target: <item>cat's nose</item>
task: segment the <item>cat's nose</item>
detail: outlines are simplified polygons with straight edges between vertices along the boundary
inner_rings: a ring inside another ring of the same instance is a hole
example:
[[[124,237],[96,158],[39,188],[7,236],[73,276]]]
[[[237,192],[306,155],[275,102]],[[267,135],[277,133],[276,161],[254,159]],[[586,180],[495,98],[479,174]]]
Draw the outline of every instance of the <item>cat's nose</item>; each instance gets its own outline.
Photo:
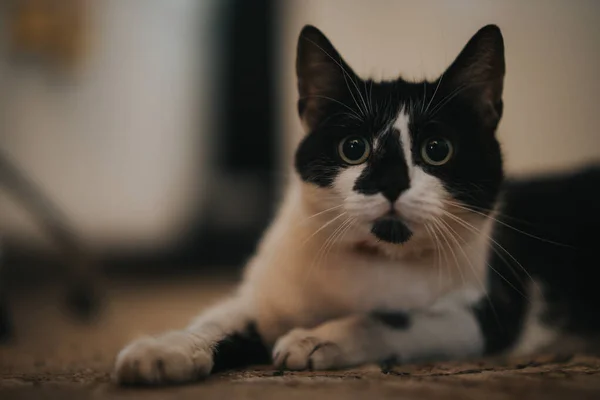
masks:
[[[410,185],[408,175],[399,173],[395,173],[393,174],[388,174],[384,179],[380,180],[379,184],[379,188],[382,195],[389,200],[392,204],[398,199],[402,192],[408,189]]]
[[[378,188],[381,194],[391,202],[392,204],[400,197],[401,193],[408,189],[410,185],[410,180],[406,163],[403,159],[393,158],[381,164],[380,174],[378,182]]]
[[[383,188],[381,192],[384,197],[388,199],[391,203],[393,203],[397,200],[404,189],[399,185],[387,185],[387,187]]]

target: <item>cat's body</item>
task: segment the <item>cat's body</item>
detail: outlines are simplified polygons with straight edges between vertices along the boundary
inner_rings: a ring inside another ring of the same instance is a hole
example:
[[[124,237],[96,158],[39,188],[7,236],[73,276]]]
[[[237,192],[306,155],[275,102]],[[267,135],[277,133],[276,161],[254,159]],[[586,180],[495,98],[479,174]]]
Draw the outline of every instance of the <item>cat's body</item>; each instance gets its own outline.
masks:
[[[585,197],[588,188],[600,182],[600,172],[595,170],[577,177],[565,176],[550,184],[503,184],[502,160],[495,132],[502,113],[501,93],[504,74],[503,42],[498,27],[488,26],[476,34],[449,69],[435,82],[412,83],[401,80],[378,83],[360,80],[318,30],[309,26],[302,31],[298,50],[299,112],[307,134],[296,152],[296,176],[290,181],[283,204],[246,269],[243,282],[232,297],[205,312],[185,330],[136,341],[124,349],[117,358],[116,377],[122,383],[185,382],[217,370],[261,362],[291,369],[331,369],[389,360],[402,361],[469,357],[501,351],[535,352],[560,336],[565,319],[546,325],[547,293],[559,301],[565,316],[592,317],[593,309],[572,301],[557,275],[545,273],[560,268],[577,270],[579,289],[587,289],[592,279],[592,248],[600,236],[589,228],[600,219],[595,212],[584,225],[563,213],[558,226],[551,222],[555,208],[547,203],[542,208],[531,201],[553,195],[552,190],[566,184],[561,196]],[[584,303],[598,300],[593,290],[582,298]],[[599,332],[595,322],[585,325],[591,333]]]
[[[494,228],[495,251],[491,251],[489,263],[495,270],[489,272],[488,286],[494,309],[488,304],[480,315],[484,334],[487,338],[488,352],[496,352],[512,347],[519,353],[543,350],[545,344],[555,344],[560,351],[587,350],[597,351],[600,347],[600,321],[598,314],[600,299],[597,282],[600,275],[597,270],[600,265],[597,251],[600,240],[600,204],[593,194],[600,183],[600,167],[591,167],[572,172],[507,182],[499,201],[499,208],[502,213]]]

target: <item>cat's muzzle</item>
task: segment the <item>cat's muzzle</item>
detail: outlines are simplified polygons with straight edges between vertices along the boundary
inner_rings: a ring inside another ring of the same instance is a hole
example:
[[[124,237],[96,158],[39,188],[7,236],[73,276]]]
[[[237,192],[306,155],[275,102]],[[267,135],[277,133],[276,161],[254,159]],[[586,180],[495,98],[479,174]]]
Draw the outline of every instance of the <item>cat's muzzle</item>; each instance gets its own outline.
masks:
[[[408,241],[411,237],[413,233],[397,216],[385,216],[374,221],[371,232],[374,236],[383,241],[395,244],[402,244]]]

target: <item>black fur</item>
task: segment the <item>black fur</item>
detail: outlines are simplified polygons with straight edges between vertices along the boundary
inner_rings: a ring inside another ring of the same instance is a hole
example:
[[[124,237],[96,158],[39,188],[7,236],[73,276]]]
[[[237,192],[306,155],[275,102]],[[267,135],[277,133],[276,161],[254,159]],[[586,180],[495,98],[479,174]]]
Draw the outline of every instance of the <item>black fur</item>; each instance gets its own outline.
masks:
[[[376,319],[388,326],[395,329],[408,329],[411,324],[410,316],[405,313],[397,312],[377,311],[372,313],[371,312],[371,316]]]
[[[385,152],[374,155],[362,174],[358,179],[353,189],[358,192],[367,195],[381,193],[393,203],[399,197],[402,192],[409,188],[409,181],[408,168],[403,156],[398,130],[391,130],[385,137]]]
[[[240,368],[251,365],[269,364],[271,360],[269,351],[263,342],[258,332],[254,323],[249,323],[247,327],[241,332],[237,332],[218,342],[213,351],[214,363],[212,373],[231,369]]]
[[[377,219],[373,224],[371,231],[372,234],[379,239],[390,243],[401,244],[407,242],[412,236],[412,231],[401,221],[397,217],[391,216]]]
[[[475,311],[485,336],[487,352],[494,353],[508,348],[514,343],[520,332],[528,306],[529,290],[532,277],[542,287],[544,299],[548,302],[548,309],[541,321],[569,333],[586,336],[600,334],[600,319],[597,314],[600,303],[600,292],[598,288],[599,269],[598,246],[600,239],[600,203],[594,193],[600,185],[600,166],[572,173],[507,182],[503,189],[501,213],[497,218],[502,222],[496,224],[494,238],[505,250],[493,245],[497,251],[491,251],[490,264],[496,272],[490,271],[488,288],[493,306],[486,300],[482,300]],[[504,276],[508,283],[499,276]]]

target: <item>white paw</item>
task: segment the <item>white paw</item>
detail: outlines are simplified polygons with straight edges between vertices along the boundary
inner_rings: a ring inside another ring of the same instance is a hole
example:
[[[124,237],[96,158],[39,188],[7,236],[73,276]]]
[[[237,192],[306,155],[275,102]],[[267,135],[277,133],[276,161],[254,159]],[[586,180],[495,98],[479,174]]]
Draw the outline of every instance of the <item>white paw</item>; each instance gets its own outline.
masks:
[[[321,370],[342,368],[348,366],[346,360],[339,345],[331,341],[319,337],[310,331],[302,329],[294,329],[279,339],[276,343],[273,352],[273,358],[275,366],[282,369],[299,370]]]
[[[179,383],[195,380],[209,375],[213,365],[213,359],[212,350],[207,346],[199,346],[194,337],[188,333],[175,331],[158,337],[148,337],[137,340],[125,347],[117,356],[114,377],[118,383],[127,384],[146,384]]]

